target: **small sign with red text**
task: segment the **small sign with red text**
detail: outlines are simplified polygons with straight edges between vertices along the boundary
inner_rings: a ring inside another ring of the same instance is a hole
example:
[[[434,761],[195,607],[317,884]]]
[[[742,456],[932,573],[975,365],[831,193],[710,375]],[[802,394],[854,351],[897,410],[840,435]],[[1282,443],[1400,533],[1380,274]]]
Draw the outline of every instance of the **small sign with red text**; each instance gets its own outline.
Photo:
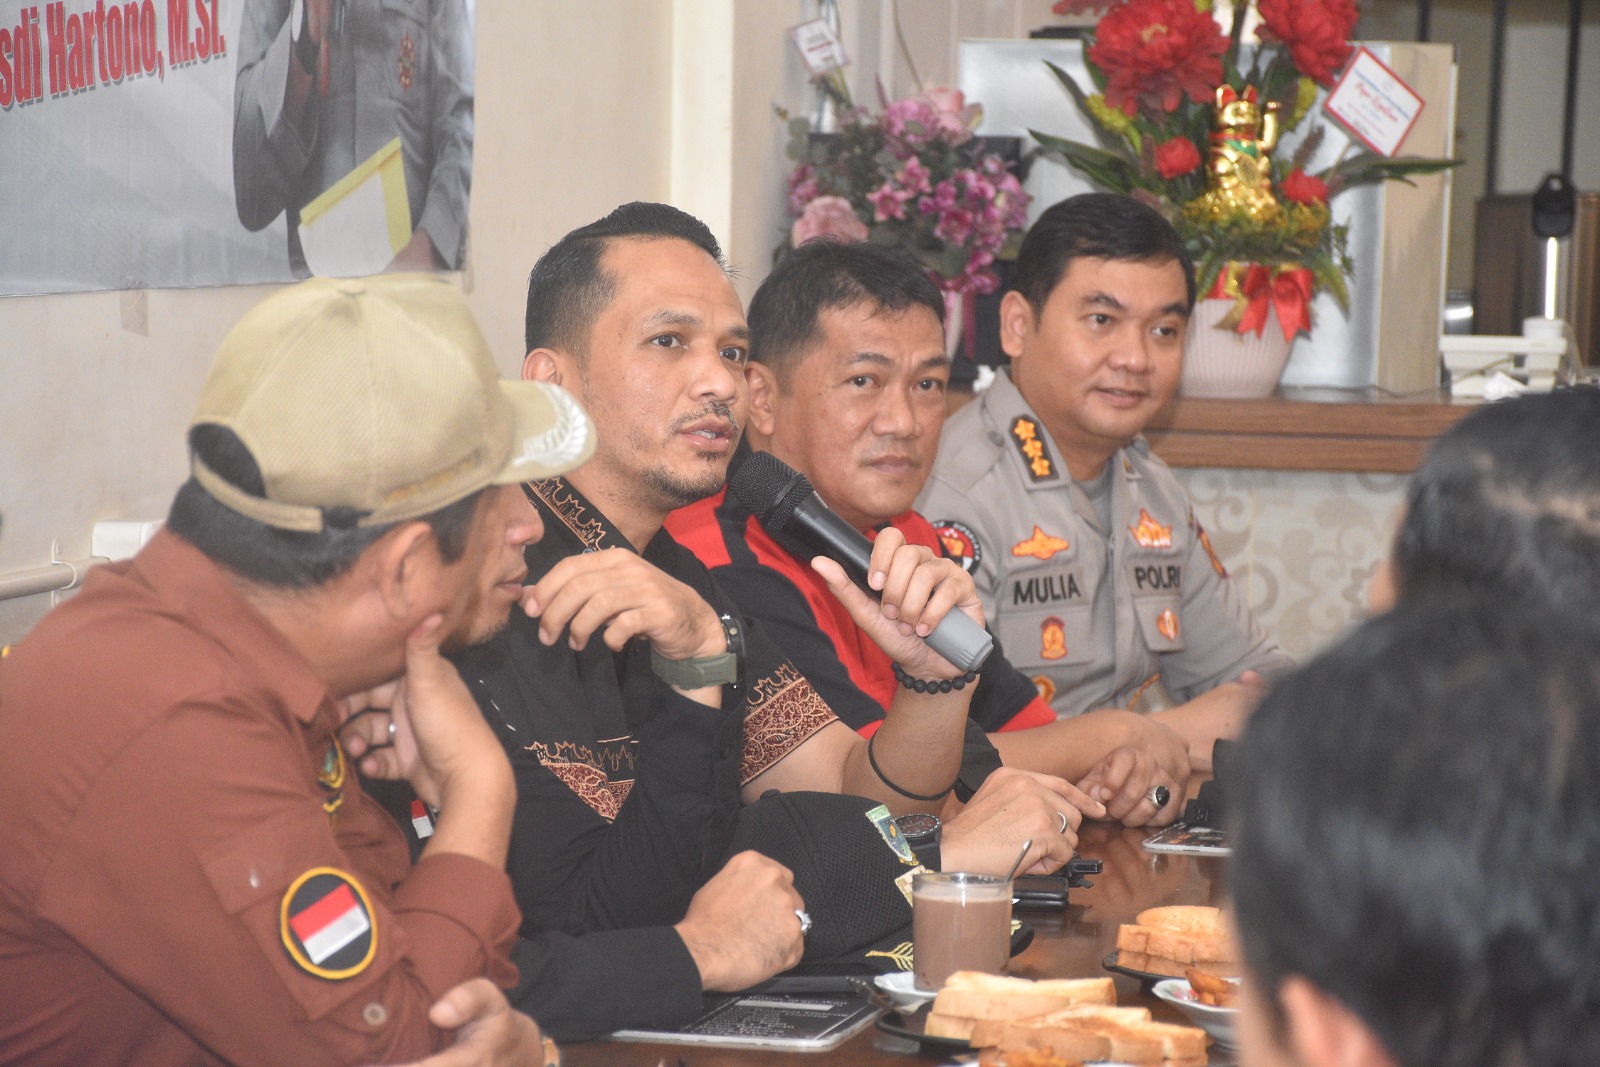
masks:
[[[848,64],[849,60],[842,43],[827,22],[820,18],[791,27],[789,33],[812,77],[823,77]]]
[[[1387,157],[1394,157],[1414,125],[1425,103],[1396,73],[1365,48],[1361,48],[1328,97],[1324,109],[1373,151]]]

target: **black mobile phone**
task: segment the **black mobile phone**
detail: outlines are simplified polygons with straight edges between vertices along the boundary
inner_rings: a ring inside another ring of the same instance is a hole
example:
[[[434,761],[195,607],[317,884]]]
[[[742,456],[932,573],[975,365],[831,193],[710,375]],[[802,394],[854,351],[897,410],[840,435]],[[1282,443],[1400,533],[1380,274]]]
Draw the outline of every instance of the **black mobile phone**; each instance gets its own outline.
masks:
[[[1026,875],[1013,878],[1013,897],[1016,907],[1061,910],[1068,905],[1068,879],[1060,875]]]

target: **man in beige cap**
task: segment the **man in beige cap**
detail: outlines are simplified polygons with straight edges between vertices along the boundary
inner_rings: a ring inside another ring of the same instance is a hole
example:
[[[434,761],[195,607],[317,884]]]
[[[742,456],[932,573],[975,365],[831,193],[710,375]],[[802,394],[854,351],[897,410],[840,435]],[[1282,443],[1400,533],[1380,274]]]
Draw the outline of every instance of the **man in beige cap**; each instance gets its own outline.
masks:
[[[134,560],[97,569],[76,597],[42,621],[0,668],[0,934],[0,982],[8,1001],[0,1026],[0,1061],[11,1063],[355,1064],[415,1059],[450,1041],[428,1018],[429,1006],[474,978],[513,979],[508,953],[519,916],[503,869],[515,792],[506,757],[441,650],[484,638],[502,626],[523,595],[523,548],[543,531],[515,483],[569,471],[593,451],[592,427],[579,407],[557,387],[498,380],[490,355],[458,292],[442,279],[397,276],[363,281],[314,280],[277,293],[244,317],[222,343],[188,434],[195,474],[178,492],[165,527]],[[395,827],[359,786],[351,759],[369,773],[404,776],[438,815],[414,869]],[[493,1018],[501,1055],[538,1038],[532,1025],[471,985],[433,1019]]]

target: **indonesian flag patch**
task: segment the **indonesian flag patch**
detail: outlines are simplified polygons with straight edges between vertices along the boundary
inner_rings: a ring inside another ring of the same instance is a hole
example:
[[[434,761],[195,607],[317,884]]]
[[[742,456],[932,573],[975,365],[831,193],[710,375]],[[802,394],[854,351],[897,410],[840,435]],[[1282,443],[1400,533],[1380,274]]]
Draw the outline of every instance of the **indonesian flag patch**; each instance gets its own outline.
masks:
[[[430,812],[422,800],[414,799],[411,804],[410,816],[415,833],[419,839],[426,839],[434,833],[434,822]]]
[[[351,876],[330,866],[308,870],[295,880],[285,894],[280,911],[280,933],[284,945],[295,965],[308,973],[329,980],[345,980],[363,972],[376,955],[377,939],[371,903],[361,885]]]

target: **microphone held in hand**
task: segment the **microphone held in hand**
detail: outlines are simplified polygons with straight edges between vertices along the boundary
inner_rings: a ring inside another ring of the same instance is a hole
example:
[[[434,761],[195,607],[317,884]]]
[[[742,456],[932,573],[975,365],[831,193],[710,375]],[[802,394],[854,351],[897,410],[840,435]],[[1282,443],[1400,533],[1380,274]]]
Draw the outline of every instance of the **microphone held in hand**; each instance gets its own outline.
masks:
[[[865,582],[873,543],[830,509],[815,492],[807,478],[767,452],[753,452],[732,474],[728,485],[740,502],[752,513],[769,533],[796,541],[814,554],[827,556],[842,565],[857,581]],[[961,671],[979,670],[993,648],[993,637],[959,609],[950,610],[926,639],[928,645]]]

